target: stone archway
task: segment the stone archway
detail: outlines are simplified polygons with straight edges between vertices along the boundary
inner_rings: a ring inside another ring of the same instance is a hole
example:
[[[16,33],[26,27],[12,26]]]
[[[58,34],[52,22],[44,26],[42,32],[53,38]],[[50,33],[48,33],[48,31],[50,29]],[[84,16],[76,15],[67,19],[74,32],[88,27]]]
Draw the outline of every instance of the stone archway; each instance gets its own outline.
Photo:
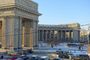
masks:
[[[22,41],[22,47],[28,47],[26,48],[31,47],[32,47],[33,41],[33,37],[32,39],[33,35],[33,30],[32,32],[33,26],[33,20],[27,19],[28,18],[23,18],[22,21],[22,38],[23,36]],[[32,37],[31,38],[31,36],[32,36]]]
[[[33,33],[32,32],[36,32],[37,31],[38,17],[41,15],[38,11],[38,7],[37,3],[36,3],[31,0],[9,0],[5,1],[6,0],[0,0],[0,19],[4,19],[1,21],[3,21],[3,25],[2,26],[3,31],[2,33],[4,34],[1,34],[5,37],[1,40],[3,41],[2,44],[3,48],[7,48],[7,47],[11,48],[11,47],[16,50],[19,48],[23,48],[25,47],[25,43],[23,47],[23,44],[24,42],[28,43],[26,46],[33,49],[33,45],[34,46],[38,44],[37,41],[38,41],[37,37],[37,33]],[[29,35],[25,37],[22,36],[23,33],[24,33],[25,36],[25,33],[23,32],[22,31],[24,30],[23,27],[23,22],[22,24],[23,18],[25,21],[27,26],[25,26],[25,31],[27,33],[29,33],[29,29],[30,29],[30,37]],[[31,21],[31,20],[33,21],[29,23],[31,24],[32,24],[32,28],[29,27],[29,24],[28,20]],[[8,36],[5,35],[8,33]],[[27,41],[23,41],[23,39],[25,40]],[[8,3],[6,2],[8,1]],[[24,19],[25,17],[26,19]],[[31,36],[31,32],[32,34]],[[31,38],[32,37],[32,40]],[[9,41],[11,42],[8,42]],[[30,41],[32,42],[29,42]]]

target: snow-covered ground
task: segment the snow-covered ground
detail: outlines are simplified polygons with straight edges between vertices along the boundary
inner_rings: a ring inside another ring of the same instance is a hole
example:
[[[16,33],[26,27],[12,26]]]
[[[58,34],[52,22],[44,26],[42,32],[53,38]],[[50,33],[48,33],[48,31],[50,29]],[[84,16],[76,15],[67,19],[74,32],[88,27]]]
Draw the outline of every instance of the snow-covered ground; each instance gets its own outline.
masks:
[[[52,47],[49,45],[45,43],[42,43],[40,47],[39,45],[39,49],[35,51],[42,52],[55,52],[59,50],[66,51],[70,52],[74,54],[82,54],[80,53],[85,54],[87,54],[87,45],[82,46],[80,50],[79,47],[80,46],[73,46],[75,47],[71,46],[70,47],[66,45],[68,44],[66,43],[61,43]],[[78,44],[80,43],[76,43],[74,44]]]
[[[46,49],[44,50],[53,49],[61,49],[59,48],[63,49],[66,48],[72,50],[79,50],[79,46],[70,46],[72,47],[67,46],[67,43],[61,43],[57,45],[53,45],[53,47],[52,47],[49,45],[45,43],[41,43],[43,44],[39,44],[39,49]],[[87,45],[85,45],[81,47],[81,50],[87,50]],[[73,43],[76,44],[80,44],[78,43]]]

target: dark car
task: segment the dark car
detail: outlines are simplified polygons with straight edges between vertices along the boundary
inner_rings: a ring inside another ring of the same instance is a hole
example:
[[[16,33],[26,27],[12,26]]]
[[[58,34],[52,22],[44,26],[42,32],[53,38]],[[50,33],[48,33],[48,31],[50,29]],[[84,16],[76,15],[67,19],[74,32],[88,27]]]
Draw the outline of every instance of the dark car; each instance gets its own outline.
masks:
[[[83,60],[89,60],[89,56],[87,55],[79,55],[80,59]]]

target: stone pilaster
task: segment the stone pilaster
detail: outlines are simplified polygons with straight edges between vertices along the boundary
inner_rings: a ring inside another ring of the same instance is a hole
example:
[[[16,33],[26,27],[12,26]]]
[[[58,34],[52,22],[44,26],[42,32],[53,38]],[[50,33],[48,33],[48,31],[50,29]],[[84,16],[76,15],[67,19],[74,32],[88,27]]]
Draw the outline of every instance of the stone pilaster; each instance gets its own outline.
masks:
[[[2,39],[1,44],[2,42],[2,48],[6,48],[6,37],[5,39],[6,35],[5,32],[6,26],[5,22],[6,23],[5,17],[1,17],[3,18],[0,18],[1,21],[2,19]]]
[[[23,46],[21,45],[23,43],[21,41],[22,40],[22,19],[20,17],[15,17],[15,16],[14,17],[8,18],[12,20],[12,26],[11,27],[12,30],[11,30],[12,31],[12,37],[11,37],[11,40],[12,42],[11,42],[11,45],[13,43],[14,44],[14,48],[17,49],[21,48]],[[13,40],[13,41],[12,40]]]

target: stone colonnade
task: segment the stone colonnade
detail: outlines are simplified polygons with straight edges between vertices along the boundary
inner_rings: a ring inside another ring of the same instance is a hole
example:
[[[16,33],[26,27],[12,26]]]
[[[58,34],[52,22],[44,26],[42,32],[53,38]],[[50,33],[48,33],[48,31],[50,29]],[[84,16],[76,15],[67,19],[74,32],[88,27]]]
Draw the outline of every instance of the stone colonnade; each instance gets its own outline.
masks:
[[[38,32],[38,40],[40,41],[44,41],[45,42],[51,40],[58,40],[60,42],[68,42],[79,41],[80,35],[80,34],[79,30],[67,29],[53,30],[49,29],[43,30],[45,29],[39,29]]]

